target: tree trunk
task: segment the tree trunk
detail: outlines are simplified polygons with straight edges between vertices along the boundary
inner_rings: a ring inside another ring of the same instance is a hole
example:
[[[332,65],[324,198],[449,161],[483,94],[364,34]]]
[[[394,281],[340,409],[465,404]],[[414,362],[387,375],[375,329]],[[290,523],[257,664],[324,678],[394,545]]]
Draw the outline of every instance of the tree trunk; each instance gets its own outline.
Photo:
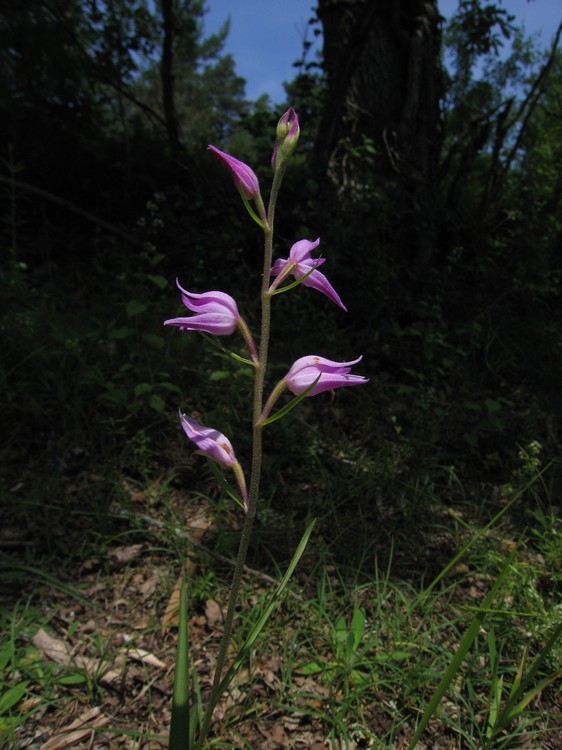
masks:
[[[441,100],[444,82],[441,61],[441,21],[436,0],[318,0],[318,16],[323,24],[324,40],[324,65],[327,77],[326,101],[315,156],[318,175],[327,176],[341,198],[348,197],[353,201],[367,196],[371,211],[393,217],[393,226],[387,225],[396,247],[397,276],[414,288],[421,282],[433,258],[437,243],[438,211],[438,170],[442,136]]]
[[[435,178],[441,141],[440,100],[443,86],[440,56],[441,46],[440,18],[435,0],[318,0],[318,15],[323,25],[324,39],[324,65],[327,75],[327,99],[316,156],[318,168],[337,180],[353,180],[354,175],[342,174],[342,146],[355,147],[364,145],[366,137],[373,144],[378,154],[377,167],[383,174],[398,174],[409,182],[426,182]]]
[[[162,103],[170,149],[172,157],[177,157],[182,152],[183,148],[180,138],[177,114],[175,104],[175,79],[173,67],[174,63],[174,39],[175,33],[174,0],[161,0],[161,4],[163,36],[161,67],[162,95]]]

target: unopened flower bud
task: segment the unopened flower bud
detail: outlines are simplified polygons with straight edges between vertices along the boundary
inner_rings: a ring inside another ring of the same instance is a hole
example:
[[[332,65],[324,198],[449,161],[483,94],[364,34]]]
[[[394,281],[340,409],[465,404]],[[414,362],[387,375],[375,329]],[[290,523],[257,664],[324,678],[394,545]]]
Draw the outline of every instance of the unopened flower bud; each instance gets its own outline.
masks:
[[[259,184],[258,179],[254,172],[248,165],[232,156],[222,151],[213,145],[208,145],[208,149],[215,153],[227,166],[231,173],[237,188],[244,197],[249,200],[257,198],[260,194]]]
[[[300,132],[298,117],[294,109],[290,107],[282,116],[278,123],[276,131],[277,140],[276,141],[272,158],[272,167],[274,170],[281,164],[287,160],[296,147]]]

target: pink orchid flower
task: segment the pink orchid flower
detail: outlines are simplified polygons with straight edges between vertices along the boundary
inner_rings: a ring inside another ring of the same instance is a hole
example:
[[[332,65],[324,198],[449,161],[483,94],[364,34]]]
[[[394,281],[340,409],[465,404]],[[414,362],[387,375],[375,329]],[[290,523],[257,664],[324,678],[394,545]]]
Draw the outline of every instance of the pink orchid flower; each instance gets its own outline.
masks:
[[[245,510],[248,510],[248,497],[246,483],[243,471],[236,457],[231,443],[227,437],[217,430],[207,427],[179,412],[181,425],[188,438],[196,444],[200,452],[217,462],[224,467],[231,467],[235,474],[242,497]]]
[[[232,467],[236,460],[236,457],[231,443],[227,437],[217,430],[203,426],[193,419],[188,417],[180,412],[180,418],[181,424],[188,438],[193,441],[201,452],[226,467]]]
[[[182,294],[182,303],[196,315],[189,317],[182,317],[166,320],[163,325],[175,326],[183,330],[195,330],[217,335],[231,335],[241,320],[235,300],[227,294],[219,291],[209,291],[201,294],[191,293],[182,288],[177,280],[176,283]]]
[[[258,178],[252,169],[243,162],[222,151],[213,145],[208,145],[208,149],[217,154],[222,161],[227,165],[233,177],[237,189],[249,200],[257,198],[260,193]]]
[[[270,270],[270,275],[280,277],[279,281],[273,282],[270,292],[277,287],[281,280],[291,273],[297,280],[309,273],[302,282],[303,286],[311,287],[324,294],[344,311],[348,311],[341,299],[324,274],[316,269],[325,262],[324,258],[315,259],[311,257],[311,252],[321,243],[319,238],[313,242],[304,239],[293,244],[288,259],[277,259]]]
[[[347,362],[337,362],[314,355],[310,355],[296,360],[283,380],[291,392],[296,395],[300,395],[319,378],[307,396],[313,396],[325,391],[332,391],[337,388],[358,385],[367,383],[368,379],[362,376],[350,374],[351,366],[359,362],[363,357]]]

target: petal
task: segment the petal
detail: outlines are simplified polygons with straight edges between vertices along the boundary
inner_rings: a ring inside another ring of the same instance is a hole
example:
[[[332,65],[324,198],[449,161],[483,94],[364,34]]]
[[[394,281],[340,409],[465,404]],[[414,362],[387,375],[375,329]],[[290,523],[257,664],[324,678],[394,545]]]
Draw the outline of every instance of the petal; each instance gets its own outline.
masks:
[[[319,268],[322,264],[326,262],[326,258],[309,258],[298,262],[297,267],[302,269],[306,272]]]
[[[277,259],[273,264],[270,270],[270,275],[275,276],[279,275],[288,263],[290,262],[289,259]]]
[[[337,388],[358,385],[368,382],[368,379],[362,376],[345,373],[335,373],[321,373],[318,381],[306,396],[310,397],[326,391],[330,391]],[[299,395],[315,381],[318,376],[318,371],[313,368],[305,368],[290,379],[286,378],[287,386],[295,395]]]
[[[289,108],[279,120],[276,131],[276,140],[272,158],[272,166],[275,171],[278,152],[280,152],[283,161],[288,158],[296,146],[298,140],[300,129],[297,115],[293,108]]]
[[[298,263],[308,258],[310,254],[320,243],[320,237],[316,241],[312,242],[305,239],[296,242],[291,248],[289,256],[290,259]]]
[[[216,335],[231,335],[235,330],[238,322],[232,318],[232,316],[219,313],[211,313],[200,314],[190,317],[182,317],[166,320],[163,325],[179,327],[182,330],[192,330],[201,331]]]
[[[302,285],[315,289],[321,292],[342,309],[347,312],[347,309],[339,296],[324,274],[317,270],[313,270],[302,282]],[[301,267],[294,274],[297,279],[302,275],[302,268],[306,262],[307,266],[311,261],[307,261],[298,265]]]
[[[194,312],[217,311],[229,312],[237,318],[239,315],[236,301],[229,295],[220,291],[210,291],[198,294],[190,292],[181,287],[178,280],[175,281],[182,294],[182,301],[184,305]]]
[[[192,419],[187,417],[180,412],[180,420],[183,428],[186,434],[197,446],[199,450],[223,465],[227,466],[231,466],[235,463],[236,459],[232,445],[226,436],[216,430],[204,426]]]
[[[319,372],[348,372],[351,367],[361,361],[362,355],[353,361],[341,362],[334,361],[315,355],[308,355],[295,361],[287,374],[286,378],[293,375],[303,369],[311,367],[316,369],[316,377]]]
[[[217,154],[230,170],[237,188],[242,191],[246,198],[252,199],[258,196],[260,192],[258,179],[254,172],[248,165],[224,152],[212,145],[208,145],[208,149]]]

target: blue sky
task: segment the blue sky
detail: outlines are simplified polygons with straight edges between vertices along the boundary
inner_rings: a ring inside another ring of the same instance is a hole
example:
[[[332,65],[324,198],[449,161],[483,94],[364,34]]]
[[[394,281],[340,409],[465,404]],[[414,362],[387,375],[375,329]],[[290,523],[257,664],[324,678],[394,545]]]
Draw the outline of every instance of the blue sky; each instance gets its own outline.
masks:
[[[231,27],[225,50],[235,57],[237,73],[246,79],[246,96],[252,100],[267,92],[274,103],[281,102],[284,98],[283,81],[291,80],[297,71],[292,64],[301,56],[303,38],[308,20],[316,3],[312,0],[207,0],[208,13],[205,18],[205,34],[216,32],[227,18],[231,17]],[[545,46],[549,43],[562,17],[562,2],[558,0],[504,0],[503,7],[516,16],[517,21],[524,23],[527,33],[539,33],[541,41]],[[458,0],[439,0],[440,12],[448,18],[458,6]]]

